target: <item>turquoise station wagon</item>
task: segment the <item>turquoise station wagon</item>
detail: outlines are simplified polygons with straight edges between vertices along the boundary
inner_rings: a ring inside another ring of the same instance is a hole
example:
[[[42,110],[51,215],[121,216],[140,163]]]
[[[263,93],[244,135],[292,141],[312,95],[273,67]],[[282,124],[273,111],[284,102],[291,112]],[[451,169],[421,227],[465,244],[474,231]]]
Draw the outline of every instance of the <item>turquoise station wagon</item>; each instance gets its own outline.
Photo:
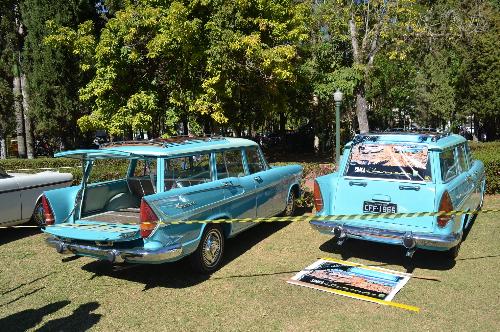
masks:
[[[116,142],[95,150],[77,150],[58,153],[56,157],[78,158],[83,161],[83,177],[81,185],[45,192],[43,198],[45,233],[50,234],[46,242],[60,253],[94,257],[116,263],[161,263],[175,261],[189,255],[193,266],[200,272],[211,272],[220,266],[224,250],[224,241],[253,226],[256,223],[190,224],[168,224],[169,221],[204,220],[267,217],[279,214],[292,215],[295,209],[295,202],[300,194],[299,183],[302,173],[301,165],[291,165],[280,167],[269,167],[257,143],[249,140],[236,138],[181,138],[152,141]],[[97,183],[88,183],[94,164],[98,159],[100,163],[115,160],[123,160],[128,163],[128,172],[115,180]]]
[[[337,172],[317,178],[314,185],[314,201],[318,216],[388,213],[430,212],[460,210],[471,211],[479,210],[482,206],[485,187],[484,165],[481,161],[473,160],[466,140],[461,136],[451,134],[423,133],[384,133],[359,134],[346,146]],[[411,218],[374,218],[365,220],[359,219],[336,221],[312,221],[311,225],[322,233],[333,235],[341,245],[346,238],[353,238],[404,246],[407,250],[407,256],[412,257],[416,248],[445,251],[454,258],[458,253],[463,233],[473,220],[473,214],[459,216],[434,216]]]

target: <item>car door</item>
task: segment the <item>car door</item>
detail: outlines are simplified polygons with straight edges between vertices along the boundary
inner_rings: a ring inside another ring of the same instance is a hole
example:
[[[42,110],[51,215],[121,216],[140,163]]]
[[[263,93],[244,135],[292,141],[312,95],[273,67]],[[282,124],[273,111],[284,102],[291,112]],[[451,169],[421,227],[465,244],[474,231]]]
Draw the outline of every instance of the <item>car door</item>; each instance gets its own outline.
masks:
[[[243,154],[241,149],[232,149],[215,153],[217,179],[224,187],[226,205],[222,208],[234,218],[255,218],[256,214],[256,197],[254,181],[251,177],[246,175],[243,160]],[[232,233],[234,234],[242,231],[254,225],[251,223],[232,223]]]
[[[16,178],[7,174],[2,172],[0,175],[0,224],[4,224],[8,222],[16,221],[21,219],[21,200],[18,182],[17,183]]]
[[[245,149],[246,158],[247,174],[253,179],[256,193],[257,207],[257,217],[266,217],[274,215],[283,210],[285,199],[282,194],[284,191],[279,188],[281,181],[281,172],[277,169],[273,170],[268,168],[258,148],[259,147],[249,147]]]

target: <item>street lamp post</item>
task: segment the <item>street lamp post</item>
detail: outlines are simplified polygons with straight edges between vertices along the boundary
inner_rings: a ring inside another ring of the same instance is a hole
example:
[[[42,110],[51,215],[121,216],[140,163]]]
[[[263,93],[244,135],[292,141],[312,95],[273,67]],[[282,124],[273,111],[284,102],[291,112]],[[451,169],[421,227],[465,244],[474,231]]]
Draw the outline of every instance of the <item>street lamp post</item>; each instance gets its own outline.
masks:
[[[337,170],[339,166],[340,154],[340,109],[342,102],[343,98],[343,94],[340,90],[336,89],[338,90],[334,93],[334,98],[336,109],[336,133],[335,154],[335,163]]]

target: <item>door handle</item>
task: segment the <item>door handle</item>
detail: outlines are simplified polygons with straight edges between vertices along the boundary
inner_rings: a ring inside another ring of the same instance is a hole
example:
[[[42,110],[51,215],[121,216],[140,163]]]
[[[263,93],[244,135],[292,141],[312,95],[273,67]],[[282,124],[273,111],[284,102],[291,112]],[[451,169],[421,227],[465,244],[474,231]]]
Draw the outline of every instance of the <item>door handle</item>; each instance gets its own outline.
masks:
[[[258,182],[259,183],[263,182],[262,178],[260,176],[256,176],[255,178],[254,176],[254,181]]]
[[[420,186],[416,186],[404,185],[400,185],[399,188],[401,190],[413,190],[418,191],[420,190]]]
[[[233,185],[232,181],[226,181],[228,182],[223,182],[223,187],[229,187]]]
[[[351,186],[360,186],[365,187],[367,186],[367,182],[355,181],[350,181],[349,184]]]

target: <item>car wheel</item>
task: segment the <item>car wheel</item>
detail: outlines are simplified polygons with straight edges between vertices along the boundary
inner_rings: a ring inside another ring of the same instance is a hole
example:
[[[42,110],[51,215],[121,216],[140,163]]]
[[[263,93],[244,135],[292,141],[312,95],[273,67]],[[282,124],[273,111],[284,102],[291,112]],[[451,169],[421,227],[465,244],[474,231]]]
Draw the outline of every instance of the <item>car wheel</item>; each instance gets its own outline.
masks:
[[[36,203],[31,219],[32,223],[33,222],[38,226],[42,228],[45,226],[43,216],[43,206],[41,200]]]
[[[199,245],[196,251],[190,256],[191,264],[194,270],[201,273],[210,273],[218,269],[222,260],[225,241],[223,233],[219,225],[208,224],[204,231]]]
[[[296,206],[296,202],[297,196],[296,198],[295,190],[291,189],[289,193],[285,209],[283,213],[284,216],[289,217],[294,215],[295,214]]]

